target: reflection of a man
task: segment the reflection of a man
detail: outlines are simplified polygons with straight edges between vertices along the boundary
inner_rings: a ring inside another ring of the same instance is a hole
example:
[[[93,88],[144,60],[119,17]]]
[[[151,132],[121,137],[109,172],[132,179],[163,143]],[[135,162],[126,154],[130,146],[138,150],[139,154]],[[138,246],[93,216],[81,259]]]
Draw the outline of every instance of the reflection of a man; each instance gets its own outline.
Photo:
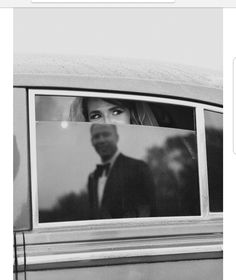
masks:
[[[101,164],[97,166],[96,170],[90,174],[88,182],[88,187],[91,212],[91,218],[95,219],[104,218],[140,217],[155,215],[154,214],[155,197],[154,192],[154,182],[149,168],[145,162],[128,157],[119,152],[117,145],[119,137],[115,125],[95,124],[91,126],[91,138],[92,144],[101,159]]]

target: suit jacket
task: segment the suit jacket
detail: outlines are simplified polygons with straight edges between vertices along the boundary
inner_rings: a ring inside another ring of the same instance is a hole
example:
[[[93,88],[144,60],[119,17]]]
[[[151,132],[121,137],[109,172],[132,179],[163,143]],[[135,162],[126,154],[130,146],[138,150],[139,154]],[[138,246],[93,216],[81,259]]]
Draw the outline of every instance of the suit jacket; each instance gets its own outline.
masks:
[[[91,219],[112,218],[136,217],[151,216],[155,215],[155,190],[153,178],[150,170],[148,166],[145,162],[128,157],[120,153],[117,158],[112,167],[105,185],[101,206],[98,206],[97,191],[98,179],[95,171],[89,175],[88,188],[91,213]]]

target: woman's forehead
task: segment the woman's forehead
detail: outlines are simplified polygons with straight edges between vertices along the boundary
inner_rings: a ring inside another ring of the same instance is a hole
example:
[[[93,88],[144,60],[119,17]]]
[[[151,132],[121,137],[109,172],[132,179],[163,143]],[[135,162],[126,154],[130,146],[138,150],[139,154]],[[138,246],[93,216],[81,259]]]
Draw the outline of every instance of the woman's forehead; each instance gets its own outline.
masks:
[[[113,100],[106,100],[99,98],[90,98],[88,101],[88,109],[89,111],[100,110],[109,110],[109,109],[114,107],[115,106],[122,106],[121,101],[120,103],[117,99],[117,102]]]

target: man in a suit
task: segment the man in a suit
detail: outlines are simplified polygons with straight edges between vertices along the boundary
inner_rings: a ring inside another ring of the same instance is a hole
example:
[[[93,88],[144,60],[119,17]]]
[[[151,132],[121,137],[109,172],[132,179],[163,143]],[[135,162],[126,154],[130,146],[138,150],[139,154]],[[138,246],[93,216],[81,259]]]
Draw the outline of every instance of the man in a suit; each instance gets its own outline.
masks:
[[[88,188],[91,212],[91,219],[116,218],[141,217],[155,216],[155,189],[152,175],[147,164],[142,161],[128,157],[119,152],[117,145],[119,138],[116,126],[114,125],[100,124],[93,124],[91,127],[91,138],[92,144],[101,159],[101,164],[97,166],[96,170],[89,175]]]

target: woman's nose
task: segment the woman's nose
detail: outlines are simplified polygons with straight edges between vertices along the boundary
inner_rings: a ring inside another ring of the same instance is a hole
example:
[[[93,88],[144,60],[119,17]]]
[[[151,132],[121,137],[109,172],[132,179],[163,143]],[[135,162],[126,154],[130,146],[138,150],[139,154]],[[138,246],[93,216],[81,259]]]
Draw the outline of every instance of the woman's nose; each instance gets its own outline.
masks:
[[[112,118],[109,114],[105,114],[107,115],[104,115],[104,123],[107,124],[112,124],[113,122]]]

